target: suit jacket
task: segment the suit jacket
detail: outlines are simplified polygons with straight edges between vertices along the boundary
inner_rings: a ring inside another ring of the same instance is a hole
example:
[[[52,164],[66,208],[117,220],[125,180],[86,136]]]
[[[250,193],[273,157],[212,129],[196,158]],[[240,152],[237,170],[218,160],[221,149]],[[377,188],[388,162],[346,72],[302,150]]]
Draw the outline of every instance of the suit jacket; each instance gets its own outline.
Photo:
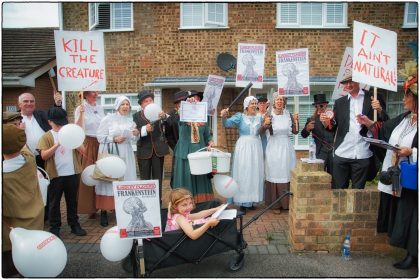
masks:
[[[49,131],[51,128],[51,127],[48,123],[47,113],[45,111],[39,110],[34,110],[33,115],[40,126],[45,132]]]
[[[180,117],[177,111],[174,109],[168,113],[169,117],[167,118],[166,135],[169,147],[174,151],[179,138],[179,123]]]
[[[334,140],[334,132],[330,131],[325,128],[324,127],[320,120],[319,116],[316,116],[313,130],[309,132],[305,129],[306,125],[313,119],[309,118],[308,118],[304,128],[302,129],[301,134],[302,138],[307,138],[310,134],[311,132],[314,137],[315,142],[316,146],[316,153],[317,157],[320,154],[321,150],[326,152],[327,153],[332,151],[333,144]]]
[[[153,124],[154,130],[150,133],[145,136],[140,138],[137,143],[137,157],[140,159],[150,159],[154,152],[158,157],[162,157],[169,153],[169,148],[165,137],[161,138],[165,135],[166,126],[165,128],[166,122],[164,121],[160,121]],[[150,123],[144,115],[144,111],[140,111],[133,115],[133,121],[136,123],[137,127],[140,131],[143,126]]]
[[[335,101],[334,106],[334,117],[332,121],[332,130],[336,133],[335,137],[334,148],[337,149],[343,141],[345,136],[349,130],[349,126],[350,122],[349,118],[350,110],[350,101],[348,96],[343,96]],[[371,119],[373,119],[374,111],[371,106],[371,96],[373,96],[370,92],[364,91],[365,93],[363,104],[362,113],[367,116]],[[378,114],[378,120],[386,121],[389,117],[385,111],[386,106],[385,102],[380,94],[378,94],[378,99],[380,103],[382,108],[383,108],[381,114]]]

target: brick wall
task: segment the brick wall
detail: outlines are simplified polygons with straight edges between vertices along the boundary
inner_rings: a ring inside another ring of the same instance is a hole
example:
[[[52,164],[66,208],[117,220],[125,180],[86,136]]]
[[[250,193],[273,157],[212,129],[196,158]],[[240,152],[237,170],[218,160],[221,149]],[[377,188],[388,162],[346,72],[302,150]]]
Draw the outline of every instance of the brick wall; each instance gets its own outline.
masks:
[[[393,250],[388,243],[388,238],[385,233],[377,234],[376,229],[376,222],[379,203],[379,191],[375,188],[360,190],[347,189],[343,190],[332,190],[330,184],[331,176],[322,170],[323,164],[307,164],[299,161],[296,168],[292,171],[291,184],[291,191],[293,195],[290,200],[289,219],[289,240],[293,251],[317,251],[340,252],[345,235],[349,233],[351,237],[351,251],[377,251],[381,252]]]
[[[18,110],[18,97],[21,93],[28,92],[32,93],[34,95],[36,102],[36,109],[46,110],[54,105],[53,93],[53,89],[49,79],[48,73],[46,73],[36,79],[34,88],[29,87],[15,88],[3,88],[2,99],[2,108],[4,112],[7,106],[15,106]]]

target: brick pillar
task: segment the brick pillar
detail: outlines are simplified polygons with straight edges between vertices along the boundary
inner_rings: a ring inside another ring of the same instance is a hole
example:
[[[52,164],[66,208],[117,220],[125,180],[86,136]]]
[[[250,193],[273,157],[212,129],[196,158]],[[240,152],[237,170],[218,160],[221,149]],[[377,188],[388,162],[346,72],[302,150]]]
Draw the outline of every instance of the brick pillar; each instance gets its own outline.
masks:
[[[293,195],[290,200],[289,219],[289,240],[293,251],[312,251],[339,252],[345,236],[348,232],[351,236],[351,251],[390,251],[386,234],[377,234],[376,229],[377,210],[379,203],[379,193],[376,188],[360,190],[349,189],[337,190],[331,190],[331,175],[323,171],[323,164],[314,163],[310,164],[299,161],[291,174],[291,191]]]

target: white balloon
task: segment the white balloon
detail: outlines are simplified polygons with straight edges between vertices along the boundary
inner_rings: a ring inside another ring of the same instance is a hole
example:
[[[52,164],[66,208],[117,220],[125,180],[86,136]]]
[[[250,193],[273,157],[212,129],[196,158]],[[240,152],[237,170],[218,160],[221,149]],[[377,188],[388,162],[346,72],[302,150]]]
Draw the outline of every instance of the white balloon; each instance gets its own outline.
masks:
[[[226,198],[230,198],[234,196],[239,189],[239,187],[235,180],[231,177],[226,175],[215,174],[213,179],[214,181],[215,188],[217,192],[217,193]]]
[[[58,142],[65,147],[70,149],[74,149],[78,147],[82,144],[83,144],[85,137],[85,133],[83,129],[79,126],[75,124],[67,124],[60,129],[58,133]]]
[[[105,176],[113,178],[118,178],[123,177],[126,171],[126,165],[124,161],[120,158],[116,156],[111,156],[103,158],[97,161],[96,164],[99,169]]]
[[[102,254],[107,260],[112,261],[119,261],[126,257],[130,253],[133,243],[133,239],[124,238],[120,238],[118,228],[119,227],[115,226],[106,231],[101,240],[100,245],[100,249]]]
[[[94,186],[99,182],[96,180],[92,178],[94,177],[92,177],[94,170],[95,166],[94,164],[86,167],[83,171],[81,175],[82,182],[87,186]]]
[[[144,114],[147,119],[152,122],[158,120],[159,118],[159,114],[162,110],[159,105],[158,105],[154,103],[151,103],[147,105],[144,110]]]
[[[61,239],[49,232],[38,230],[28,230],[19,227],[11,229],[10,236],[12,245],[12,256],[14,264],[19,273],[25,277],[56,277],[62,272],[66,265],[67,261],[67,251]]]
[[[37,167],[37,175],[40,189],[44,205],[45,207],[47,200],[47,193],[48,187],[50,183],[50,180],[44,177],[44,176],[40,170],[39,171],[40,167]]]

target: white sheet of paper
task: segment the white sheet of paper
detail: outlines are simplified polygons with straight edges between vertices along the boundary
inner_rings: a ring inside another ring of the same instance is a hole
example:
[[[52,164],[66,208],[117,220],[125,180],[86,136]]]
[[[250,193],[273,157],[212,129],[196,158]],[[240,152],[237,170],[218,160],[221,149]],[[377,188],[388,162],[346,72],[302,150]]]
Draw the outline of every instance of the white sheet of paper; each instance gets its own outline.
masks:
[[[224,207],[219,208],[216,212],[212,214],[211,218],[218,218],[228,205],[228,203],[227,203],[222,206]]]
[[[198,102],[194,103],[185,101],[181,101],[180,112],[180,121],[187,122],[202,122],[206,123],[207,121],[207,102]]]
[[[217,219],[221,220],[222,219],[231,219],[229,220],[236,218],[237,214],[237,210],[235,209],[229,209],[225,210],[219,215]]]

